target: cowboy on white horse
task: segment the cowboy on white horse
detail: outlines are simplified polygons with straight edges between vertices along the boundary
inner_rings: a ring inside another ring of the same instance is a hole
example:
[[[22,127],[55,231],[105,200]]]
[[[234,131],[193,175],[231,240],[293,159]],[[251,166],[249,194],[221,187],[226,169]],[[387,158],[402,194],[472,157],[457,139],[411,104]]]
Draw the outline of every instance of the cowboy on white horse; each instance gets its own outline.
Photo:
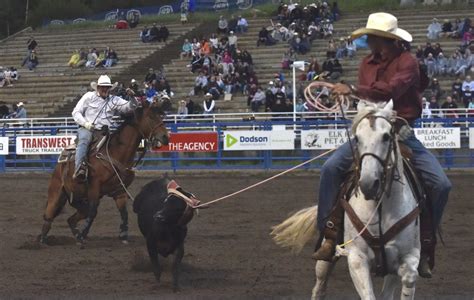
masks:
[[[108,95],[113,85],[108,75],[101,75],[96,83],[91,84],[95,91],[85,93],[74,108],[72,115],[75,121],[79,126],[77,134],[78,140],[75,157],[75,171],[73,178],[83,182],[86,178],[86,167],[84,161],[87,154],[89,145],[92,140],[94,130],[102,130],[104,126],[110,127],[113,125],[112,118],[116,113],[126,113],[134,110],[137,105],[137,103],[134,97],[129,97],[133,100],[128,101],[116,96]],[[127,89],[128,95],[133,95],[133,90]]]
[[[412,36],[406,31],[398,27],[397,19],[393,15],[386,13],[374,13],[369,16],[366,27],[354,31],[351,36],[353,40],[365,34],[372,53],[364,58],[360,66],[357,86],[341,84],[336,84],[332,92],[337,95],[347,95],[353,93],[362,98],[375,102],[384,102],[392,99],[398,116],[404,118],[412,126],[415,120],[421,116],[422,109],[421,92],[426,88],[420,79],[420,73],[417,61],[407,50],[409,44],[412,40]],[[433,214],[432,225],[429,233],[424,235],[422,223],[421,242],[421,257],[419,269],[420,277],[431,277],[430,265],[433,261],[435,236],[431,233],[438,228],[451,186],[450,182],[437,159],[423,145],[415,136],[411,127],[407,125],[397,124],[402,142],[412,150],[413,154],[411,162],[419,173],[426,188],[427,197],[432,206]],[[318,229],[324,235],[325,241],[313,255],[313,259],[331,261],[335,253],[335,249],[342,224],[343,214],[343,209],[333,209],[336,203],[336,197],[342,183],[353,162],[353,158],[350,144],[346,143],[337,149],[331,157],[324,164],[321,171],[318,212]]]

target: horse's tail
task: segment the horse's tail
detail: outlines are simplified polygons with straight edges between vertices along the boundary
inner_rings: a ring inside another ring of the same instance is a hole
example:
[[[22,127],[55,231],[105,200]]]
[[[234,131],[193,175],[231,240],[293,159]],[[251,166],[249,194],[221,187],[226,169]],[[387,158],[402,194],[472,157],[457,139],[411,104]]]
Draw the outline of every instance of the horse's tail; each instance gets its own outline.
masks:
[[[296,254],[299,253],[307,242],[316,235],[317,206],[318,205],[306,208],[299,211],[294,214],[280,224],[272,227],[272,231],[271,234],[276,244],[285,248],[290,248],[292,252]]]

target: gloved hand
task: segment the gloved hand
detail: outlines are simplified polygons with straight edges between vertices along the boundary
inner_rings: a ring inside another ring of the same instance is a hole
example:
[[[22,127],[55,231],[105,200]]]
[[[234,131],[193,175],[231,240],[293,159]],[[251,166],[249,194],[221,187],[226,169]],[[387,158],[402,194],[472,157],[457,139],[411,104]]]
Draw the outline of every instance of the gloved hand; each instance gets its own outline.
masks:
[[[398,133],[398,140],[400,141],[404,141],[410,137],[413,133],[413,129],[408,125],[403,125],[400,129]]]
[[[93,124],[89,122],[87,122],[84,124],[84,128],[88,129],[89,130],[93,130],[94,128]]]

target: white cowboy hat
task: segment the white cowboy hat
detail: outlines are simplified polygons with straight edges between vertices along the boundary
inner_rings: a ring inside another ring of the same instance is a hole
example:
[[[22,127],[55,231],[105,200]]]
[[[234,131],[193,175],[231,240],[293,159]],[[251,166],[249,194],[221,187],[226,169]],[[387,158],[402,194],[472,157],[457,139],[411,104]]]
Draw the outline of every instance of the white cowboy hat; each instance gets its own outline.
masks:
[[[374,13],[369,15],[366,27],[355,30],[351,35],[351,38],[354,39],[367,34],[389,38],[394,39],[403,40],[408,42],[412,42],[412,37],[410,33],[398,27],[398,21],[396,17],[392,15],[387,13],[380,12],[378,13]]]
[[[24,106],[24,103],[22,102],[20,102],[16,105],[19,106]]]
[[[107,86],[111,87],[114,85],[112,85],[110,77],[106,75],[101,75],[98,80],[97,82],[97,86]]]

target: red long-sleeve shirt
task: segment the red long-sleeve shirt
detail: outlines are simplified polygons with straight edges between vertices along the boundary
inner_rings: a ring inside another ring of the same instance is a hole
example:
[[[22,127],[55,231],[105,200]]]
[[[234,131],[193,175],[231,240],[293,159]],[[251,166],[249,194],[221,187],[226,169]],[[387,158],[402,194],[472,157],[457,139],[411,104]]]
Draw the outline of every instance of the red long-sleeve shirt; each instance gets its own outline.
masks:
[[[397,111],[397,115],[406,119],[411,122],[420,117],[422,109],[421,93],[425,87],[420,87],[420,76],[418,64],[415,58],[407,51],[401,52],[395,51],[390,57],[384,57],[379,54],[371,54],[364,58],[359,68],[359,81],[356,94],[361,98],[376,102],[388,101],[393,98],[394,110]]]

